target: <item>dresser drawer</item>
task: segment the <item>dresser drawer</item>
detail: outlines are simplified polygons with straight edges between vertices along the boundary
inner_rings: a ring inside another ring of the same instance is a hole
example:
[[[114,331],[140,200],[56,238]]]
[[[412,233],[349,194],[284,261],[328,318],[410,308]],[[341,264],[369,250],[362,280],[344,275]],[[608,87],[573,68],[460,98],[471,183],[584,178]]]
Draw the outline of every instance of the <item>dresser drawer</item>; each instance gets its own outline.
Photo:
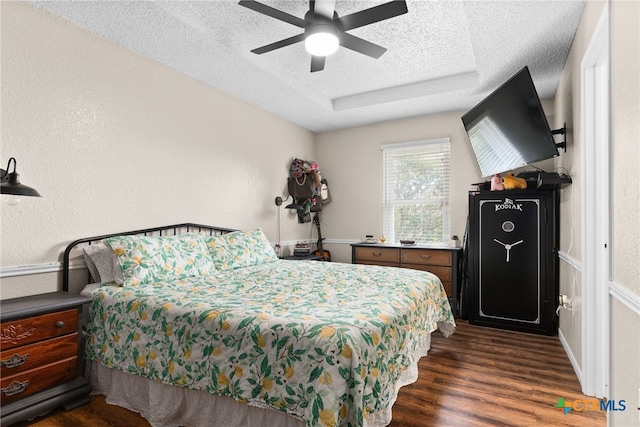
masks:
[[[447,266],[451,266],[451,252],[447,251],[427,249],[402,249],[401,256],[401,264],[423,264]]]
[[[370,261],[356,261],[357,264],[368,265],[384,266],[389,267],[397,267],[400,265],[396,262],[390,262]]]
[[[451,287],[452,276],[452,272],[450,267],[442,266],[435,266],[415,264],[402,264],[402,267],[412,269],[426,271],[430,272],[436,275],[440,279],[447,294],[450,298],[452,296]]]
[[[417,270],[428,271],[434,274],[439,277],[442,282],[446,281],[450,282],[452,279],[452,273],[450,267],[442,266],[424,265],[418,264],[402,264],[402,268],[408,268]]]
[[[364,247],[357,247],[355,250],[355,263],[366,263],[362,261],[370,261],[374,263],[384,262],[385,263],[399,263],[400,255],[399,249],[393,248],[384,248],[374,247],[370,248]]]
[[[78,313],[77,309],[73,309],[54,313],[45,314],[28,318],[3,323],[0,332],[0,341],[3,351],[19,346],[32,343],[46,339],[53,338],[73,333],[77,333],[78,329]]]
[[[0,382],[2,390],[1,392],[0,403],[2,405],[18,400],[57,385],[73,380],[77,375],[77,358],[76,356],[55,363],[47,365],[21,373],[5,377],[3,376]]]
[[[65,359],[76,356],[78,352],[78,334],[74,333],[69,335],[11,349],[0,352],[0,378],[3,378],[56,362]]]

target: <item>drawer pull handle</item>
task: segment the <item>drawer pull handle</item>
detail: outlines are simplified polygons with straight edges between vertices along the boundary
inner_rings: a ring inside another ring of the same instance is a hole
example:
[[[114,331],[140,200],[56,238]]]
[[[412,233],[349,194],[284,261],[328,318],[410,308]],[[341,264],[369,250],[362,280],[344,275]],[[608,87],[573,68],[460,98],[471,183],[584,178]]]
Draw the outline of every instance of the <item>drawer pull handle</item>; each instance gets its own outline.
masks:
[[[430,255],[422,254],[420,257],[423,259],[429,259],[431,256]]]
[[[65,326],[65,322],[63,321],[58,321],[55,323],[55,327],[58,328],[63,328]]]
[[[372,255],[376,257],[379,257],[383,254],[380,252],[372,252]]]
[[[18,354],[14,354],[8,359],[0,361],[0,367],[13,368],[18,367],[25,363],[29,357],[29,353],[23,356]]]
[[[29,380],[23,381],[25,382],[14,381],[7,387],[0,390],[3,395],[7,396],[12,396],[18,394],[22,392],[27,388],[29,384]]]

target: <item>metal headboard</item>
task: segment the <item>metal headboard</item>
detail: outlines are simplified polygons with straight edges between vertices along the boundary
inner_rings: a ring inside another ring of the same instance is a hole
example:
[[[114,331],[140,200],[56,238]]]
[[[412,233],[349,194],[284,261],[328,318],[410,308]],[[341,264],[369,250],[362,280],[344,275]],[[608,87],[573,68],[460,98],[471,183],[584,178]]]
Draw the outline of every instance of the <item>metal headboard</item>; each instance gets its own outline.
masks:
[[[173,225],[163,226],[137,230],[115,233],[78,239],[69,244],[64,251],[63,264],[63,291],[68,292],[69,288],[69,273],[71,252],[75,247],[80,246],[89,245],[100,242],[110,237],[125,235],[146,235],[162,236],[175,235],[192,232],[209,234],[210,236],[228,233],[237,230],[213,226],[191,223],[182,223]]]

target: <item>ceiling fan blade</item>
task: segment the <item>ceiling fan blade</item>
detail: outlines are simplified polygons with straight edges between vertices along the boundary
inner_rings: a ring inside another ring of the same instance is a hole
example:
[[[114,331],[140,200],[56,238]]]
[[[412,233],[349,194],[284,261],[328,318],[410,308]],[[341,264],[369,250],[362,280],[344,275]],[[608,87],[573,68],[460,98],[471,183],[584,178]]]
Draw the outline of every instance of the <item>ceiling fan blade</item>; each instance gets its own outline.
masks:
[[[363,54],[377,59],[388,50],[383,47],[347,33],[341,33],[340,36],[340,45],[344,47]]]
[[[323,16],[331,20],[333,20],[335,9],[336,0],[310,0],[311,6],[309,7],[313,10],[314,14]]]
[[[252,53],[258,54],[262,54],[296,43],[304,40],[305,37],[303,33],[295,36],[285,39],[251,50]]]
[[[312,56],[311,65],[311,72],[313,72],[320,71],[324,69],[325,61],[326,57],[322,56]]]
[[[394,17],[404,14],[408,12],[406,1],[402,0],[396,0],[351,14],[339,18],[338,20],[342,25],[344,31],[346,31],[357,28]]]
[[[305,20],[266,5],[253,0],[241,0],[239,4],[250,9],[269,16],[276,19],[280,20],[301,28],[305,27]]]

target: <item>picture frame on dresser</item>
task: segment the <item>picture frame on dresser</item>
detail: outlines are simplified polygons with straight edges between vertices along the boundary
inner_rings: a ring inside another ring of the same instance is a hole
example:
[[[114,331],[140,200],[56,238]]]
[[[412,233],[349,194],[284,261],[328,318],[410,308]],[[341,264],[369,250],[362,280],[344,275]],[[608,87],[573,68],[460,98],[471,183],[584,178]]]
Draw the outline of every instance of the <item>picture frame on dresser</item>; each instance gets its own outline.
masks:
[[[92,298],[65,292],[49,293],[4,300],[0,300],[0,376],[1,388],[0,399],[0,425],[7,426],[20,421],[27,421],[46,414],[56,408],[62,406],[68,411],[89,402],[91,389],[89,382],[82,374],[81,325],[80,318],[82,306],[90,302]]]

